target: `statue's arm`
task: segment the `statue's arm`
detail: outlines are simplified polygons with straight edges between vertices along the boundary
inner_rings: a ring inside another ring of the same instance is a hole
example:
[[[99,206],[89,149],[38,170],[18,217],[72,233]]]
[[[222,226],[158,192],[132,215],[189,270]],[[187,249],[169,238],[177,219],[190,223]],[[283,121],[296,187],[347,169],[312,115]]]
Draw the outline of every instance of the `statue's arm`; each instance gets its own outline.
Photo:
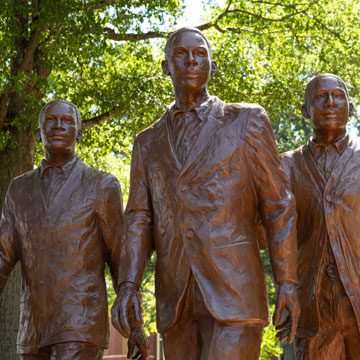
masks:
[[[133,151],[131,167],[129,197],[125,213],[124,222],[124,234],[121,246],[121,254],[119,270],[119,285],[125,282],[130,282],[135,284],[138,289],[140,288],[143,274],[152,254],[154,250],[153,231],[153,213],[151,195],[144,163],[141,152],[141,144],[136,137]]]
[[[1,295],[6,284],[8,278],[18,259],[16,248],[16,238],[15,221],[14,206],[13,201],[11,198],[10,192],[11,184],[10,186],[4,202],[0,223],[0,295]]]
[[[300,312],[299,302],[295,286],[297,279],[297,261],[296,222],[297,218],[295,200],[290,190],[286,176],[281,164],[270,122],[264,110],[260,108],[251,110],[246,128],[245,139],[248,151],[247,155],[248,163],[255,189],[261,221],[265,228],[271,263],[275,280],[278,285],[277,298],[273,321],[279,333],[279,337],[282,341],[286,340],[291,343],[295,335]],[[281,315],[284,309],[288,309],[289,317],[284,323],[280,324]]]
[[[247,160],[254,186],[257,198],[258,208],[262,223],[265,229],[274,276],[276,283],[285,281],[297,283],[297,266],[296,259],[297,253],[296,230],[296,222],[297,218],[296,211],[295,200],[290,190],[286,176],[283,170],[277,149],[271,125],[265,111],[260,108],[255,108],[250,111],[245,133],[245,139],[247,146]]]
[[[109,175],[106,179],[101,182],[98,191],[99,204],[97,210],[97,216],[98,224],[104,243],[107,255],[107,261],[111,274],[115,290],[118,292],[118,273],[120,261],[120,256],[121,240],[123,228],[123,205],[121,189],[118,180],[114,177]]]
[[[121,251],[118,280],[119,293],[111,311],[113,324],[124,337],[130,337],[129,344],[129,349],[133,349],[136,344],[144,359],[148,359],[149,347],[143,328],[143,324],[140,288],[143,274],[152,254],[154,250],[153,233],[153,215],[150,188],[148,184],[146,172],[141,153],[141,145],[136,138],[134,145],[131,168],[129,199],[124,218],[124,227],[121,247]]]

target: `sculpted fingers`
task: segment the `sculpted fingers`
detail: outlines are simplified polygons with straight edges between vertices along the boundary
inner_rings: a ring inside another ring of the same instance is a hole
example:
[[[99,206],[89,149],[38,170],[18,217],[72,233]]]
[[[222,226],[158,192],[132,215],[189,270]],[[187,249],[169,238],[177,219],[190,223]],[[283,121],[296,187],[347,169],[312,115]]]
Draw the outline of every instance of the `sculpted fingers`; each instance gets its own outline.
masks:
[[[276,302],[275,311],[273,317],[273,324],[275,327],[279,326],[280,321],[282,312],[284,309],[284,303],[282,298],[278,297]]]
[[[279,340],[280,341],[282,342],[286,340],[287,339],[288,339],[290,332],[290,327],[291,326],[287,327],[277,333],[276,336]]]
[[[150,347],[145,333],[143,328],[142,326],[137,328],[132,329],[130,337],[128,344],[129,346],[128,357],[129,359],[132,355],[132,359],[135,359],[148,360],[149,358]],[[136,354],[133,355],[134,351],[134,348],[136,353]]]
[[[288,337],[288,343],[292,343],[294,339],[295,336],[298,323],[300,314],[300,310],[298,305],[293,303],[289,310],[290,314],[291,322],[291,326],[290,333]]]
[[[128,350],[127,357],[128,359],[133,358],[132,355],[134,351],[135,347],[135,342],[133,342],[131,338],[130,338],[128,342]]]
[[[119,325],[120,328],[119,331],[124,338],[129,338],[131,329],[130,326],[128,316],[128,310],[132,305],[132,301],[128,298],[130,297],[125,297],[121,302],[119,309],[120,318]]]
[[[112,323],[117,330],[123,335],[122,330],[120,318],[119,314],[120,310],[119,305],[120,307],[119,300],[120,299],[116,299],[111,310],[111,319]]]
[[[135,321],[140,324],[142,324],[142,317],[141,315],[142,311],[141,307],[141,303],[136,295],[133,300],[133,309]]]
[[[118,296],[119,301],[118,305],[119,319],[119,331],[124,337],[129,338],[131,331],[131,326],[130,322],[134,315],[134,303],[137,299],[137,289],[135,283],[126,282],[120,285]]]
[[[290,316],[289,318],[289,315],[286,320],[280,324],[275,327],[276,330],[279,330],[276,335],[277,338],[282,342],[286,340],[289,336],[291,328]]]

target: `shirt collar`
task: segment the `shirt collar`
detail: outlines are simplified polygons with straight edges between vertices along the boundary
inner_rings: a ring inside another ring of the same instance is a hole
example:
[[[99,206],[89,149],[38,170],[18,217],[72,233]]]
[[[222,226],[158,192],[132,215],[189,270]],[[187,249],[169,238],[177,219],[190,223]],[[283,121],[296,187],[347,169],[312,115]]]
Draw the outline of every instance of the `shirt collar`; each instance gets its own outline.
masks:
[[[321,149],[325,149],[330,147],[334,147],[340,155],[346,149],[348,145],[350,140],[349,133],[346,133],[346,134],[335,142],[336,143],[328,144],[320,143],[316,142],[314,138],[312,137],[309,139],[308,144],[314,156],[316,156],[317,152]]]
[[[190,112],[194,111],[199,119],[204,122],[205,121],[206,121],[211,111],[214,107],[214,103],[215,105],[217,103],[216,98],[217,97],[211,96],[209,98],[197,107],[190,111]],[[173,121],[178,114],[182,113],[186,113],[187,112],[182,110],[177,107],[177,106],[174,101],[171,105],[170,112],[171,110],[171,121]]]
[[[47,169],[52,168],[57,168],[61,169],[62,173],[64,174],[64,178],[67,179],[69,176],[75,164],[79,158],[76,154],[75,155],[72,160],[62,165],[63,166],[58,166],[51,163],[45,159],[42,160],[39,166],[40,170],[40,175],[42,179],[44,174],[44,173]]]

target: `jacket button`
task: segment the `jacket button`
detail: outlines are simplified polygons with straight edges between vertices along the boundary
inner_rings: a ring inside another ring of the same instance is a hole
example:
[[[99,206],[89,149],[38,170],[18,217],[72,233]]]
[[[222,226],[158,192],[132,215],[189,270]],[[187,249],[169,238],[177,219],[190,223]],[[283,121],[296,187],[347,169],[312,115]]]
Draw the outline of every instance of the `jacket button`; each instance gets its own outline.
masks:
[[[183,192],[187,191],[187,186],[183,185],[182,187],[181,185],[180,191]]]
[[[329,194],[326,195],[326,200],[329,201],[331,201],[331,195]]]
[[[192,239],[193,237],[193,231],[190,230],[186,232],[186,238],[188,239]]]

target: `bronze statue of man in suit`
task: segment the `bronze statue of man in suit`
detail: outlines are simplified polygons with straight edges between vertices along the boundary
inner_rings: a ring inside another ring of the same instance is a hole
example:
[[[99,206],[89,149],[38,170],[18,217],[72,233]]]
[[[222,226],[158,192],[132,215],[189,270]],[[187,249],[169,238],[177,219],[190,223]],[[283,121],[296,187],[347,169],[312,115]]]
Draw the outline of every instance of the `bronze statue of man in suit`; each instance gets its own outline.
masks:
[[[8,277],[17,261],[21,262],[22,275],[20,324],[17,342],[20,358],[26,360],[93,360],[102,359],[103,349],[107,346],[108,324],[108,312],[106,286],[104,276],[105,262],[109,266],[115,285],[117,281],[120,253],[120,235],[123,219],[122,197],[119,182],[111,175],[94,169],[84,164],[75,153],[75,143],[82,137],[80,113],[74,104],[63,100],[55,100],[46,104],[40,112],[38,135],[44,145],[45,157],[38,168],[12,180],[5,199],[0,226],[0,295],[4,288]]]
[[[346,132],[346,125],[354,109],[353,105],[349,102],[347,86],[342,79],[332,74],[320,74],[311,80],[306,87],[304,104],[302,108],[303,117],[310,119],[313,127],[313,135],[306,144],[293,151],[282,154],[282,161],[296,199],[298,218],[297,230],[298,238],[298,274],[299,278],[298,289],[301,307],[301,314],[295,342],[297,360],[360,360],[360,284],[360,143]]]
[[[162,64],[164,73],[171,77],[175,93],[175,101],[158,121],[137,135],[133,151],[130,192],[125,218],[124,235],[118,281],[119,294],[112,312],[112,320],[123,335],[131,336],[132,328],[131,319],[139,320],[140,306],[138,292],[144,271],[152,253],[156,250],[155,291],[157,306],[157,325],[163,339],[166,360],[225,359],[258,359],[260,351],[262,328],[268,324],[268,303],[258,233],[259,217],[266,230],[269,249],[276,281],[279,286],[275,319],[276,325],[283,309],[288,308],[293,326],[289,335],[290,342],[294,335],[299,311],[296,290],[296,217],[294,200],[288,188],[286,177],[282,169],[268,116],[261,107],[251,104],[227,104],[207,92],[209,77],[216,73],[217,65],[212,59],[211,47],[203,32],[193,28],[181,28],[170,36],[165,49],[166,60]]]

